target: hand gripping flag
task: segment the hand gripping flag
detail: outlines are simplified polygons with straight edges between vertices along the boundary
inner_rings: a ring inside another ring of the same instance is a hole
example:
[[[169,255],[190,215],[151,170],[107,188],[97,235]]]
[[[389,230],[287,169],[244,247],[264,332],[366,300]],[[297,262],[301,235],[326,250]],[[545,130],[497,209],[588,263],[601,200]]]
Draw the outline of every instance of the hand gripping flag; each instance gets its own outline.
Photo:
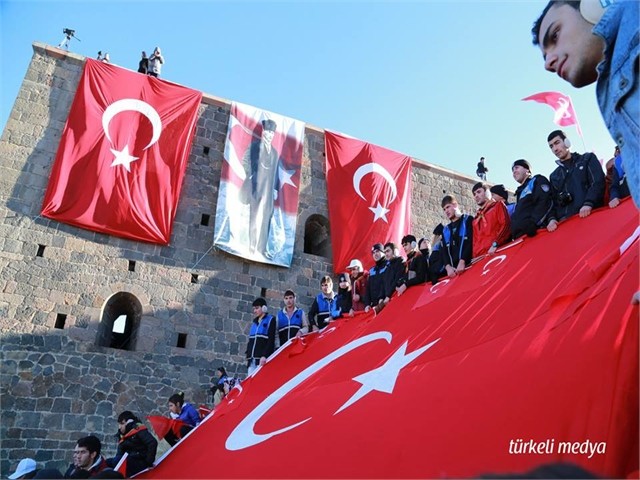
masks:
[[[571,462],[602,478],[624,478],[638,469],[639,443],[638,352],[638,306],[630,303],[639,286],[638,240],[639,232],[637,211],[629,199],[615,209],[604,208],[583,219],[574,216],[553,233],[545,232],[513,242],[468,268],[462,275],[439,283],[411,287],[377,314],[336,320],[323,330],[293,340],[269,358],[266,364],[229,393],[214,411],[142,478],[477,478],[482,475],[522,473],[542,464]],[[234,466],[220,471],[217,465]]]
[[[91,230],[136,240],[165,244],[169,243],[172,225],[176,210],[202,94],[194,90],[108,64],[87,59],[62,136],[50,177],[42,208],[42,215],[55,220]]]
[[[173,419],[157,415],[147,416],[147,417],[157,437],[163,440],[169,431],[173,432],[176,438],[181,438],[181,428],[187,424],[183,421],[178,419]]]
[[[577,132],[582,138],[582,132],[570,96],[557,92],[541,92],[522,99],[524,101],[528,101],[532,100],[541,103],[549,105],[554,111],[554,115],[553,122],[560,126],[567,126],[576,125]]]
[[[125,452],[117,464],[114,468],[114,470],[122,474],[124,478],[127,478],[127,464],[128,452]]]
[[[410,196],[411,192],[411,157],[362,141],[325,130],[325,139],[327,178],[327,192],[329,208],[334,271],[343,271],[352,259],[357,258],[365,265],[372,265],[371,248],[374,243],[392,241],[398,244],[402,237],[410,232],[411,222]]]

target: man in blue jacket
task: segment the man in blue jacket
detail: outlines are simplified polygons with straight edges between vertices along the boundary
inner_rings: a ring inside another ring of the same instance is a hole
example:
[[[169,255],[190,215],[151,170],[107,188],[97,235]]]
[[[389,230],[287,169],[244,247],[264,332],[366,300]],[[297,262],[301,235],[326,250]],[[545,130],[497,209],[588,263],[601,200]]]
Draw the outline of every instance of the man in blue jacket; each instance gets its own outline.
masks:
[[[246,352],[248,371],[249,376],[255,371],[257,367],[265,364],[267,358],[275,351],[276,321],[272,315],[268,314],[267,302],[264,298],[260,297],[253,301],[252,307],[254,316],[251,324]]]
[[[323,276],[320,283],[321,287],[321,292],[315,298],[309,310],[309,324],[315,332],[316,331],[325,328],[332,318],[332,312],[337,311],[337,301],[335,292],[333,290],[333,282],[330,276]]]

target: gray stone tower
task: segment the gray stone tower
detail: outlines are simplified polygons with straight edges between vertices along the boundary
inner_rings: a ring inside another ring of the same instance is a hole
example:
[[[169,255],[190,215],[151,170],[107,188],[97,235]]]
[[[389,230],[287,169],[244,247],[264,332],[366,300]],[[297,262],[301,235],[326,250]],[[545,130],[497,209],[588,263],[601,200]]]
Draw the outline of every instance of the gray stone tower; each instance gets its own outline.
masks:
[[[170,246],[157,246],[100,234],[41,218],[39,214],[50,171],[83,67],[84,58],[38,43],[0,143],[0,314],[2,369],[1,375],[0,470],[8,473],[22,457],[34,457],[41,467],[65,468],[71,461],[70,453],[77,439],[92,432],[102,440],[105,456],[115,454],[116,415],[129,409],[142,418],[151,414],[166,414],[168,396],[184,390],[187,400],[195,404],[206,402],[213,372],[219,364],[240,375],[245,374],[244,355],[252,300],[264,295],[273,311],[281,304],[282,293],[290,288],[296,291],[301,307],[309,307],[322,275],[332,272],[330,248],[317,248],[329,233],[323,130],[312,126],[306,127],[294,261],[289,269],[249,262],[212,248],[214,217],[231,102],[206,94],[202,102]],[[412,234],[429,237],[433,227],[444,219],[439,203],[444,193],[455,193],[468,213],[475,211],[470,189],[476,180],[416,159],[412,169]],[[114,320],[123,313],[130,319],[124,336],[112,335]]]

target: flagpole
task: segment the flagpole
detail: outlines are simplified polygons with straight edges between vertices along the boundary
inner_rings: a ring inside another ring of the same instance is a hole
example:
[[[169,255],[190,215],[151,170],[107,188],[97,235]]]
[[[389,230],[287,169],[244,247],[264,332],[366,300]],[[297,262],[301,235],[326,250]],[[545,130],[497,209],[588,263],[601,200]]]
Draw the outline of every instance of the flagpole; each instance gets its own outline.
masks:
[[[567,95],[567,96],[572,107],[575,118],[575,123],[576,129],[578,134],[581,139],[583,146],[583,151],[588,151],[586,145],[585,141],[579,121],[579,120],[575,106],[570,96]]]

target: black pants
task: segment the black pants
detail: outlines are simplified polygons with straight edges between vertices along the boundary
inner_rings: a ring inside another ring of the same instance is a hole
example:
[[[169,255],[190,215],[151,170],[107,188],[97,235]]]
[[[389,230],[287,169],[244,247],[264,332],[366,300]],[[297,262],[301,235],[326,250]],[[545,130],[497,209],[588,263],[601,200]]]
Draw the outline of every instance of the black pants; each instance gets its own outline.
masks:
[[[194,428],[188,425],[183,425],[180,429],[180,435],[178,436],[170,429],[164,438],[169,444],[170,446],[174,446],[181,439],[190,431]]]

